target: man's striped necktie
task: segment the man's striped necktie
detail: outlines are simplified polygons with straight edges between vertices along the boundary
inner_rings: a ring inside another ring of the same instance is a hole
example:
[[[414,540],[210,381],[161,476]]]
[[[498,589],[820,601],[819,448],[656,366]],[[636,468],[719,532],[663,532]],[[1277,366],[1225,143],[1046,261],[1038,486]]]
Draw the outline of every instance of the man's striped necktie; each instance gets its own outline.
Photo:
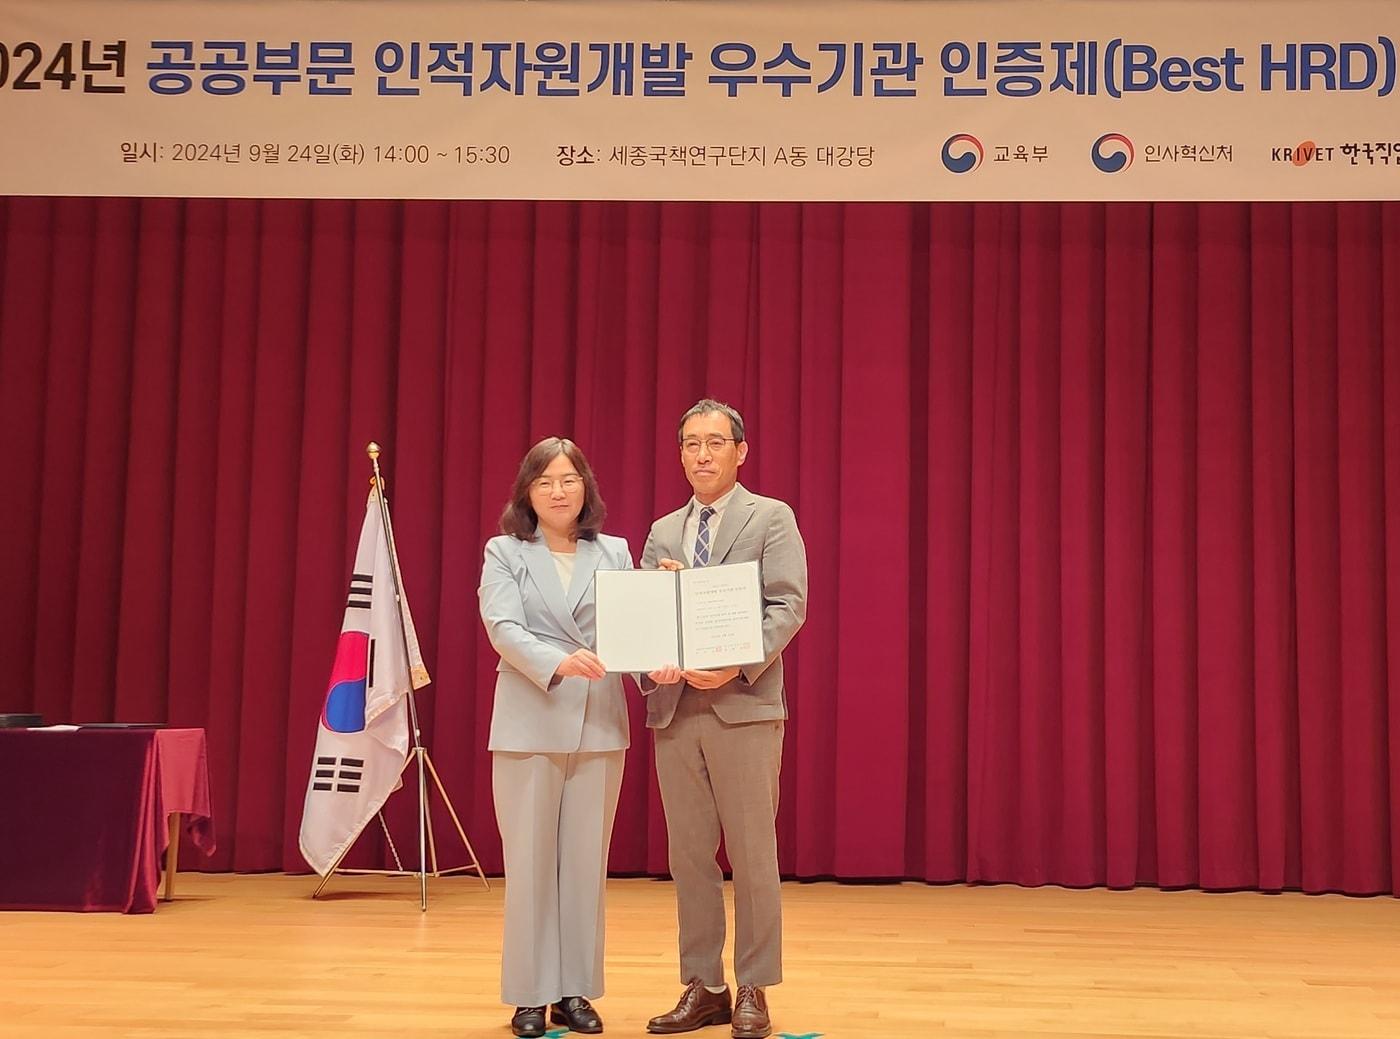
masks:
[[[699,525],[694,550],[694,567],[704,567],[709,561],[711,541],[710,521],[716,510],[709,506],[703,506],[699,515]]]

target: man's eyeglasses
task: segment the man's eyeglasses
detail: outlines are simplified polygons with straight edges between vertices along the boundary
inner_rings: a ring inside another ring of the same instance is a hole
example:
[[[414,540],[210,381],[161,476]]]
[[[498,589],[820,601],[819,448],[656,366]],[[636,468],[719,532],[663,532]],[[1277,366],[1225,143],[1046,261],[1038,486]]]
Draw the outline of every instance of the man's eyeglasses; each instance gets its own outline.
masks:
[[[703,445],[711,455],[716,454],[723,450],[727,443],[736,443],[735,438],[714,435],[704,438],[686,438],[681,440],[681,447],[686,454],[697,455]]]
[[[567,475],[559,478],[542,477],[534,481],[532,486],[535,491],[542,494],[550,494],[557,484],[565,493],[575,492],[584,486],[584,481],[582,477],[577,475]]]

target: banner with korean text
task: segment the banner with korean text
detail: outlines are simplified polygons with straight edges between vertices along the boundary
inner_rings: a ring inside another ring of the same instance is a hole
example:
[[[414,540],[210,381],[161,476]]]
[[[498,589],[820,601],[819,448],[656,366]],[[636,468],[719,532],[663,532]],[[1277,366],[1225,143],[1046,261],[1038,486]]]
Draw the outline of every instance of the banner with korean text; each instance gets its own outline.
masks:
[[[568,0],[397,0],[390,4],[345,0],[5,0],[0,46],[0,193],[146,196],[830,200],[1400,199],[1400,98],[1396,92],[1400,5],[1392,0],[979,0]]]

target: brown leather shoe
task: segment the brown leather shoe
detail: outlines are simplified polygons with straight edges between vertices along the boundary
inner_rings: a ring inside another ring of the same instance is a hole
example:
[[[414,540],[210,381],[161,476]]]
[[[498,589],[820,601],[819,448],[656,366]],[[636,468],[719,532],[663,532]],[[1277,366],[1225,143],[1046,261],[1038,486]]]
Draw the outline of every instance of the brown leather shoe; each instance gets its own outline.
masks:
[[[710,993],[699,979],[689,981],[675,1008],[667,1013],[650,1019],[647,1026],[648,1032],[656,1034],[676,1034],[695,1030],[705,1026],[730,1022],[732,1013],[730,993],[727,987],[720,993]]]
[[[736,1039],[764,1039],[772,1033],[771,1025],[763,989],[753,985],[738,985],[732,1016],[732,1036]]]

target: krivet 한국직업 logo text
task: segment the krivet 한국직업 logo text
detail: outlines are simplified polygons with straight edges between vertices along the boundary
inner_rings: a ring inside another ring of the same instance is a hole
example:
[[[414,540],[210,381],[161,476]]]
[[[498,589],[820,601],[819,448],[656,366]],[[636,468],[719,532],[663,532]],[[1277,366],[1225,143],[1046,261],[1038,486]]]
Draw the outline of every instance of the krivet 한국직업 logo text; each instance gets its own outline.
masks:
[[[1332,145],[1319,145],[1314,139],[1306,139],[1294,145],[1272,147],[1270,158],[1273,163],[1283,163],[1300,167],[1315,161],[1322,163],[1332,162],[1339,149]]]

